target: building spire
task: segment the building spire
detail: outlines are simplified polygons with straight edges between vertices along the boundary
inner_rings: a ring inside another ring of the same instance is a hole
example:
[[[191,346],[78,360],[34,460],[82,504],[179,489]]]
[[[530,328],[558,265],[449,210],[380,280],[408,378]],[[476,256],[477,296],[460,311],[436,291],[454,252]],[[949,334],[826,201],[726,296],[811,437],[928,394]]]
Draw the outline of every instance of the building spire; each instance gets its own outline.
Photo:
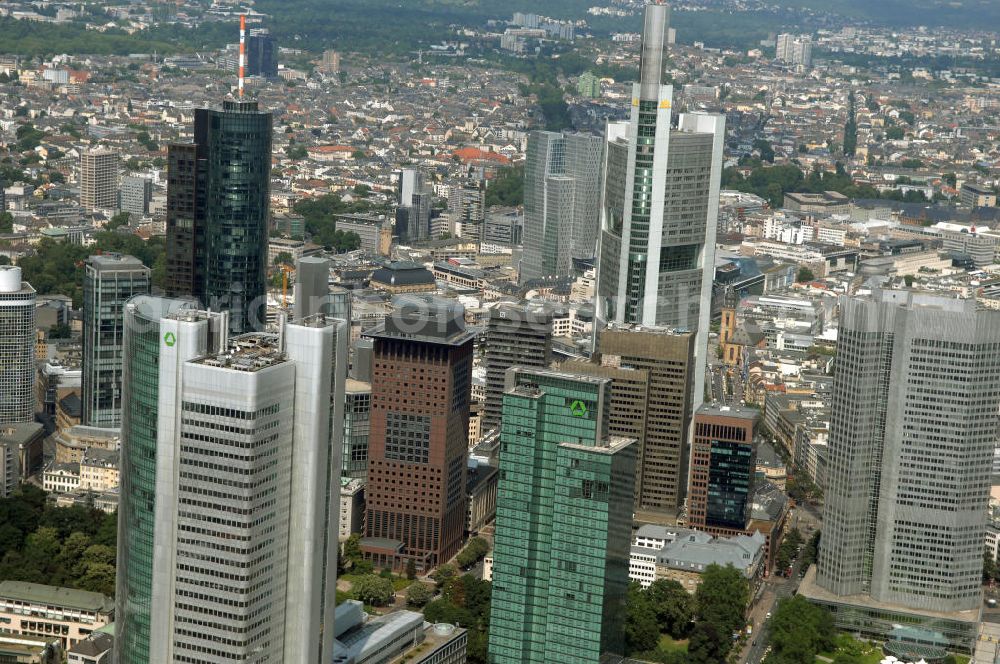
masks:
[[[662,82],[665,54],[670,12],[670,7],[661,0],[657,0],[653,4],[646,5],[641,55],[640,78],[641,87],[640,94],[642,100],[653,101],[659,101],[660,86]]]

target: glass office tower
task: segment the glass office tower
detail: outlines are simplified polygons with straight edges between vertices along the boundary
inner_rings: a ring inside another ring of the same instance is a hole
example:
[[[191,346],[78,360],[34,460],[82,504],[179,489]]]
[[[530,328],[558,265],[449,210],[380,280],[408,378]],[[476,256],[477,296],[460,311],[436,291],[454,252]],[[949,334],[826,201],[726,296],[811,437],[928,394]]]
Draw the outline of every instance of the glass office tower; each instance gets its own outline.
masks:
[[[623,612],[628,579],[628,559],[637,447],[633,439],[607,437],[611,380],[540,369],[511,368],[508,373],[501,430],[501,463],[504,470],[498,490],[490,643],[490,661],[496,664],[537,664],[566,661],[597,664],[604,656],[623,654]]]
[[[239,333],[262,329],[265,321],[265,304],[271,158],[272,118],[271,113],[259,110],[257,102],[226,100],[221,109],[199,109],[195,111],[193,143],[171,145],[168,153],[167,256],[168,274],[167,293],[171,296],[194,296],[210,309],[230,311],[230,332]]]

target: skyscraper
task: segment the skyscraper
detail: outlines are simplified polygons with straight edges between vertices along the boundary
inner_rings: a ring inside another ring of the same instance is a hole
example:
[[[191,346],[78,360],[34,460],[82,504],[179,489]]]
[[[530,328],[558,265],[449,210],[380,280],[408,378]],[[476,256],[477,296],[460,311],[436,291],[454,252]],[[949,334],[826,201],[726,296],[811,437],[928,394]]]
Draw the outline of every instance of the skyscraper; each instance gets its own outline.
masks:
[[[119,210],[140,216],[148,214],[153,190],[152,182],[149,178],[129,176],[123,178],[119,194]]]
[[[671,126],[673,87],[662,83],[669,8],[663,4],[648,4],[646,9],[639,82],[633,85],[630,121],[608,124],[599,258],[597,312],[598,323],[618,322],[686,329],[696,334],[695,359],[699,367],[706,362],[720,184],[725,133],[725,117],[705,114],[680,114],[676,129]],[[697,370],[695,376],[693,407],[701,404],[704,389],[704,371]]]
[[[86,262],[83,285],[84,300],[83,304],[82,423],[88,426],[103,427],[120,427],[121,419],[124,326],[125,303],[133,296],[150,293],[150,271],[136,257],[117,254],[91,256]]]
[[[599,333],[599,365],[615,371],[627,369],[645,372],[645,380],[640,375],[628,380],[623,374],[612,386],[612,395],[624,408],[613,416],[622,420],[613,433],[632,436],[641,431],[637,487],[636,512],[674,513],[683,502],[686,490],[688,467],[687,436],[691,419],[694,375],[697,371],[694,364],[694,335],[662,328],[633,328],[613,326]],[[646,390],[640,387],[645,382]]]
[[[394,298],[394,312],[386,318],[384,324],[368,334],[374,342],[368,473],[366,538],[361,541],[362,551],[380,567],[401,567],[411,558],[419,569],[428,569],[449,560],[460,548],[464,532],[466,509],[465,494],[468,426],[474,332],[465,329],[463,306],[440,297],[407,295]]]
[[[320,316],[285,324],[279,335],[255,333],[228,338],[225,315],[186,310],[182,304],[148,297],[130,302],[126,348],[128,385],[122,446],[130,463],[151,466],[152,473],[134,473],[124,491],[119,558],[126,577],[117,594],[124,631],[119,642],[119,661],[162,661],[217,662],[221,659],[310,663],[331,659],[336,538],[330,537],[338,511],[342,409],[332,407],[343,402],[343,364],[346,360],[346,323]],[[133,484],[141,478],[147,482],[141,493]],[[153,449],[145,453],[135,447],[152,443]]]
[[[730,536],[743,533],[750,521],[756,469],[756,445],[754,433],[759,411],[751,409],[736,409],[728,407],[702,406],[695,415],[690,484],[688,496],[688,525],[715,535]]]
[[[953,639],[956,628],[942,619],[969,623],[969,643],[973,640],[981,602],[983,540],[993,451],[998,435],[997,413],[1000,397],[1000,312],[978,309],[977,302],[908,291],[875,290],[871,296],[842,299],[829,440],[829,466],[823,532],[815,586],[806,596],[821,597],[826,604],[854,606],[835,610],[838,623],[855,618],[875,624],[899,622],[894,613],[911,616],[907,623],[921,622]],[[874,601],[879,614],[865,613]]]
[[[552,315],[540,307],[528,307],[512,303],[501,303],[489,311],[486,329],[485,351],[486,391],[485,407],[482,422],[483,433],[499,427],[500,423],[507,370],[513,366],[536,367],[547,367],[551,361]]]
[[[27,422],[33,421],[35,408],[35,352],[36,330],[36,292],[29,283],[23,281],[21,268],[13,266],[0,266],[0,424]]]
[[[80,159],[80,202],[82,207],[89,211],[101,209],[113,209],[117,207],[118,197],[118,182],[120,157],[118,152],[110,149],[99,148],[82,152]]]
[[[151,661],[150,635],[154,611],[152,592],[155,517],[158,483],[158,456],[166,451],[157,445],[160,381],[160,355],[167,338],[161,331],[161,321],[169,316],[185,312],[184,332],[197,346],[188,352],[196,354],[219,349],[226,324],[224,314],[195,314],[192,301],[140,296],[127,303],[124,315],[122,433],[116,587],[116,660],[121,664],[145,664]],[[176,332],[172,332],[171,343],[176,344]]]
[[[246,40],[246,74],[252,76],[260,76],[270,78],[278,77],[278,44],[267,28],[251,29]]]
[[[547,276],[573,274],[573,259],[592,259],[595,255],[600,218],[601,173],[604,143],[601,137],[582,134],[536,131],[529,133],[525,172],[524,252],[519,275],[520,283]]]
[[[398,199],[398,206],[396,212],[396,232],[401,241],[420,242],[430,238],[431,206],[434,192],[427,185],[423,172],[414,168],[401,169],[399,174]]]
[[[460,186],[453,186],[449,200],[449,207],[452,219],[457,236],[470,241],[480,242],[485,219],[485,191],[477,182],[469,182]]]
[[[608,437],[610,380],[548,370],[512,368],[508,373],[508,390],[504,393],[501,463],[504,468],[498,490],[489,653],[492,664],[540,664],[554,662],[597,664],[607,656],[623,654],[623,629],[636,452],[635,440]]]
[[[195,111],[193,143],[170,145],[168,152],[167,249],[167,294],[172,297],[193,296],[212,309],[230,311],[230,327],[234,334],[262,328],[265,320],[265,306],[272,124],[271,113],[258,110],[257,102],[226,100],[221,109],[199,109]]]

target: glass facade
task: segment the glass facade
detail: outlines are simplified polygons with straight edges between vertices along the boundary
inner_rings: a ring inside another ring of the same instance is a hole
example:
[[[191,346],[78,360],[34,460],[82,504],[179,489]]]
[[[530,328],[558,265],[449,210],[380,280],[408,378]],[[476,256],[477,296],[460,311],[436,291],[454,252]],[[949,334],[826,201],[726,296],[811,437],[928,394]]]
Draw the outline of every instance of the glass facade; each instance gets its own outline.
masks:
[[[153,556],[158,400],[159,325],[160,311],[142,311],[136,307],[125,313],[125,336],[123,362],[128,395],[123,409],[118,547],[117,582],[116,648],[119,664],[144,664],[150,661],[149,642]]]
[[[341,463],[342,477],[363,479],[367,478],[368,454],[370,430],[371,384],[348,380],[347,398],[344,410],[344,425],[342,459]]]
[[[193,144],[171,145],[168,153],[169,171],[167,210],[167,234],[168,296],[196,296],[207,308],[230,311],[230,331],[235,334],[264,328],[272,127],[272,114],[258,110],[257,101],[225,101],[221,109],[196,109]]]
[[[122,393],[122,350],[124,339],[124,305],[131,297],[150,292],[150,270],[132,256],[104,255],[91,257],[87,262],[83,285],[84,300],[83,309],[83,423],[89,426],[108,427],[119,427],[121,423]]]
[[[746,526],[749,499],[755,467],[753,449],[750,444],[713,440],[711,444],[711,457],[709,465],[706,518],[708,525],[741,529]]]
[[[256,102],[226,101],[221,112],[209,111],[197,118],[208,125],[204,129],[205,156],[207,160],[205,201],[206,277],[206,303],[214,309],[225,308],[230,311],[230,330],[236,334],[262,328],[265,321],[265,307],[272,125],[271,114],[259,111]]]
[[[606,438],[608,419],[605,405],[610,397],[610,380],[539,370],[518,371],[515,386],[504,395],[501,440],[502,474],[498,489],[490,643],[490,661],[496,664],[539,664],[557,661],[598,662],[605,653],[620,653],[622,612],[627,581],[627,562],[635,468],[634,443],[609,444]]]

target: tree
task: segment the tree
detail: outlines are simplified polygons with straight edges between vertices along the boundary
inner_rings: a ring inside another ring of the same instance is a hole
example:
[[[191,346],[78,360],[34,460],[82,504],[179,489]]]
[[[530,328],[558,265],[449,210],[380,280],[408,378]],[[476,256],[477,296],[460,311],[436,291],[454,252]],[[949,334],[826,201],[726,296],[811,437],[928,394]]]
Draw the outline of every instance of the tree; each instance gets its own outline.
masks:
[[[486,190],[485,203],[486,207],[503,206],[517,207],[524,204],[524,165],[516,165],[499,170],[495,178],[489,182]]]
[[[731,643],[728,632],[720,632],[712,623],[703,621],[696,624],[690,636],[688,646],[688,661],[692,664],[718,664],[724,660]]]
[[[671,580],[660,579],[655,581],[647,588],[645,592],[656,614],[660,629],[676,639],[683,638],[689,631],[694,615],[694,599],[679,582]]]
[[[632,582],[629,587],[626,600],[625,633],[626,653],[631,654],[646,652],[656,647],[660,637],[660,632],[656,611],[647,594],[643,592],[638,583]]]
[[[277,254],[273,262],[274,266],[285,265],[290,266],[294,265],[294,259],[290,253],[284,251]]]
[[[429,587],[422,583],[413,583],[406,589],[406,600],[408,605],[412,606],[421,607],[427,604],[434,597],[434,591]]]
[[[130,218],[130,213],[123,211],[114,215],[106,226],[106,230],[113,230],[129,224]]]
[[[0,233],[12,233],[13,229],[14,217],[9,211],[0,212]]]
[[[389,603],[392,599],[394,595],[394,591],[392,581],[372,574],[366,574],[353,582],[352,589],[355,598],[367,604],[374,606],[383,606]]]
[[[305,159],[308,155],[307,149],[303,146],[299,144],[290,144],[286,149],[286,154],[289,159],[296,160]]]
[[[813,664],[817,653],[830,650],[835,646],[834,639],[835,631],[832,617],[828,610],[812,604],[801,595],[780,601],[770,622],[770,638],[778,661],[790,664]]]
[[[368,197],[372,191],[370,185],[358,183],[360,184],[355,185],[352,190],[355,195],[362,197]]]
[[[47,333],[47,339],[69,339],[72,335],[71,327],[67,324],[58,323],[50,327]]]
[[[455,560],[460,568],[467,569],[480,560],[488,553],[489,549],[488,541],[481,537],[473,537],[468,542],[461,552],[457,555]]]
[[[82,589],[102,593],[108,596],[113,597],[115,593],[115,568],[112,564],[96,563],[87,566],[83,575],[80,579],[78,585]]]
[[[413,558],[408,558],[405,569],[406,578],[412,581],[416,578],[416,567],[415,562]]]
[[[889,140],[902,140],[905,135],[903,128],[896,126],[887,128],[886,133],[886,138]]]
[[[458,570],[455,565],[448,563],[438,567],[430,576],[435,582],[439,591],[451,579],[456,577],[458,574]]]
[[[813,281],[815,277],[814,273],[810,269],[806,267],[800,267],[797,274],[797,282],[802,283]]]
[[[738,570],[730,564],[725,567],[714,564],[707,567],[702,575],[702,580],[695,594],[695,598],[699,623],[709,623],[724,640],[723,654],[727,654],[731,643],[729,636],[743,628],[746,610],[749,600],[749,586],[746,580]]]
[[[759,152],[761,161],[774,164],[775,155],[774,151],[770,143],[763,139],[757,139],[752,142],[753,149]]]

